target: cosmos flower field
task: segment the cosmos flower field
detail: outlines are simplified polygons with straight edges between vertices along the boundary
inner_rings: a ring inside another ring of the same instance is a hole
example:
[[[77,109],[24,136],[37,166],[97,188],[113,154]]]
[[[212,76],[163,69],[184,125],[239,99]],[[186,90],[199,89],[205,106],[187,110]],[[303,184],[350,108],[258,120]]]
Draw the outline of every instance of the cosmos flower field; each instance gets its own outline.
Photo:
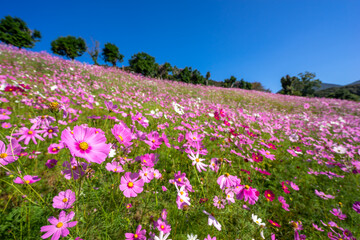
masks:
[[[142,239],[198,239],[202,240],[245,239],[360,239],[360,104],[352,101],[287,96],[239,89],[229,89],[152,79],[114,69],[64,60],[44,52],[38,53],[0,45],[0,239],[85,239]]]

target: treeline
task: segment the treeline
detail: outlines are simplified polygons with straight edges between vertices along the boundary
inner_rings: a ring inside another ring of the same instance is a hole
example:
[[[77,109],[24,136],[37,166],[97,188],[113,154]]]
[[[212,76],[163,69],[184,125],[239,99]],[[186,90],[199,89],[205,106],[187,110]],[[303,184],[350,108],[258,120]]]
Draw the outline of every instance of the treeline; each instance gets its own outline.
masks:
[[[200,73],[200,71],[191,67],[179,68],[168,63],[160,64],[156,63],[155,58],[144,52],[140,52],[133,55],[129,61],[129,66],[123,68],[126,70],[132,72],[141,74],[145,76],[182,82],[196,84],[211,85],[230,88],[238,88],[270,92],[270,90],[264,88],[260,82],[255,82],[251,83],[242,79],[238,81],[236,77],[232,76],[224,81],[220,82],[212,80],[210,72],[206,72],[205,76]],[[100,42],[92,40],[91,46],[85,42],[84,38],[71,36],[57,38],[51,42],[51,51],[55,54],[68,58],[72,60],[83,55],[86,51],[89,54],[95,65],[100,65],[98,61],[99,57],[106,63],[111,64],[114,68],[119,63],[124,62],[124,55],[120,53],[119,48],[114,44],[109,42],[105,44],[103,49],[100,49]],[[16,17],[7,16],[0,21],[0,41],[20,48],[30,48],[34,47],[36,42],[40,41],[41,37],[41,33],[37,30],[30,30],[25,22],[21,19]]]

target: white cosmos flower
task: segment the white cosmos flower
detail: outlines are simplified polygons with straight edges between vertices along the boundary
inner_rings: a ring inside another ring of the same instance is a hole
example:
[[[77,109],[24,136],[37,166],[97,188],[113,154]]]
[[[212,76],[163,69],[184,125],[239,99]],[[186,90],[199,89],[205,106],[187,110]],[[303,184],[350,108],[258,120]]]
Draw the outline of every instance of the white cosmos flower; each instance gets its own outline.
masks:
[[[252,214],[252,218],[255,223],[262,227],[266,226],[265,225],[265,223],[262,223],[262,220],[260,218],[259,219],[257,215]]]
[[[214,226],[217,230],[221,231],[221,227],[222,227],[220,223],[217,221],[213,215],[209,213],[204,210],[203,213],[206,213],[204,214],[208,215],[209,219],[208,217],[208,224],[209,226],[214,225]]]
[[[164,236],[164,232],[162,231],[160,231],[160,233],[159,237],[157,236],[155,236],[155,240],[170,240],[172,239],[167,239],[170,234],[170,232],[165,235]]]
[[[191,205],[190,202],[190,198],[187,196],[185,188],[186,186],[184,185],[179,189],[176,182],[175,181],[175,186],[177,190],[177,193],[179,194],[177,194],[180,198],[181,199],[190,206]]]
[[[187,238],[187,240],[198,240],[197,237],[197,235],[190,234],[190,236],[188,233]]]
[[[206,167],[209,166],[203,163],[202,162],[206,159],[203,159],[199,158],[199,151],[198,151],[195,156],[194,154],[191,150],[190,154],[188,154],[188,157],[193,161],[192,164],[192,165],[196,165],[196,167],[199,172],[204,171],[206,171]]]

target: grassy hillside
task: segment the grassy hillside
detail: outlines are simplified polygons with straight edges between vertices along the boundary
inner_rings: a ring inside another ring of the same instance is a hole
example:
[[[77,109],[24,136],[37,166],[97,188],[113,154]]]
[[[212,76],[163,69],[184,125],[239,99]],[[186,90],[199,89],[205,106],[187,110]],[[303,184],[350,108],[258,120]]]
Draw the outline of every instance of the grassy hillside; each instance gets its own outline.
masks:
[[[289,239],[304,235],[309,239],[353,239],[360,236],[360,196],[359,191],[360,155],[360,104],[356,102],[331,99],[294,97],[261,92],[194,85],[147,78],[113,69],[64,60],[45,53],[36,53],[0,45],[0,69],[1,93],[0,98],[1,124],[0,181],[0,239],[35,239],[51,237],[58,240],[61,230],[65,239],[145,239],[138,226],[146,230],[146,239],[158,239],[161,234],[177,240],[190,239],[187,235],[194,234],[201,240],[210,236],[217,239]],[[72,220],[58,217],[65,212],[73,216]],[[77,222],[67,226],[67,220]]]

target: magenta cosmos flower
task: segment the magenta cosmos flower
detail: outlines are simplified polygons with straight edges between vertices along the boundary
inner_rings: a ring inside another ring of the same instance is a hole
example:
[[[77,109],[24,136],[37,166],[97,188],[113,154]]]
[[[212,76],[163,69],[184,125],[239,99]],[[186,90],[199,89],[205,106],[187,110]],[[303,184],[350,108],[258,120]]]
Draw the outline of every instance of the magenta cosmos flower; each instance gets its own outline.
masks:
[[[132,145],[133,143],[131,142],[133,139],[134,138],[132,133],[130,129],[127,127],[125,123],[121,122],[120,124],[115,124],[113,128],[111,130],[112,134],[113,134],[120,144],[122,144],[126,147],[128,147]]]
[[[14,178],[14,183],[21,184],[31,184],[33,183],[41,180],[42,179],[37,176],[25,175],[23,178],[23,179],[19,177],[18,176],[15,180]]]
[[[155,150],[160,147],[160,146],[162,143],[162,138],[160,138],[159,133],[156,131],[152,131],[151,133],[147,134],[147,136],[148,140],[144,140],[144,142],[150,146],[150,150]]]
[[[355,209],[353,210],[360,214],[360,202],[359,201],[355,201],[357,202],[354,202],[353,207],[351,208]]]
[[[140,193],[143,191],[144,182],[143,179],[141,179],[140,175],[137,173],[126,172],[124,176],[121,179],[121,183],[119,187],[121,191],[123,191],[124,196],[129,198],[130,197],[135,197]]]
[[[55,159],[50,159],[44,164],[50,169],[56,166],[56,165],[58,161]]]
[[[240,200],[244,199],[244,201],[248,201],[251,205],[255,204],[258,199],[259,193],[256,189],[251,187],[247,185],[243,186],[241,186],[242,188],[239,192],[236,197]]]
[[[54,197],[53,200],[53,207],[59,209],[66,209],[71,208],[76,199],[75,193],[72,190],[68,189],[68,190],[60,192],[59,195]]]
[[[61,139],[64,144],[68,147],[72,155],[86,159],[89,162],[94,162],[100,164],[104,161],[108,155],[110,151],[110,145],[106,143],[106,138],[104,134],[100,133],[96,133],[96,129],[92,128],[87,128],[80,126],[75,126],[73,131],[67,130],[67,129],[62,132]]]
[[[48,221],[53,225],[50,225],[42,226],[40,231],[43,232],[47,232],[41,237],[44,239],[48,238],[52,236],[51,240],[57,240],[61,237],[65,237],[69,234],[69,230],[67,228],[73,227],[76,226],[77,222],[78,221],[74,221],[70,222],[73,218],[75,214],[72,210],[67,216],[65,211],[61,211],[59,215],[59,219],[56,218],[52,216],[53,217],[48,218]]]
[[[338,208],[338,209],[335,208],[331,210],[330,213],[331,213],[335,216],[336,216],[341,220],[345,220],[345,218],[347,218],[346,214],[343,214],[341,210],[341,209]]]
[[[13,134],[13,136],[20,136],[18,139],[19,142],[23,140],[25,145],[28,145],[31,139],[34,143],[35,144],[37,144],[36,138],[42,141],[44,141],[44,140],[39,134],[44,132],[44,130],[36,130],[35,127],[37,126],[33,125],[30,129],[25,127],[22,127],[18,132]]]
[[[133,122],[136,121],[141,125],[146,128],[149,126],[149,122],[148,124],[149,121],[139,112],[137,112],[136,115],[132,116],[132,117]]]
[[[17,160],[18,159],[17,155],[21,153],[21,151],[22,147],[19,145],[17,140],[13,138],[8,146],[6,148],[6,145],[0,139],[0,165],[4,165],[4,166]]]
[[[217,182],[220,186],[221,189],[232,187],[235,187],[239,182],[236,176],[233,176],[228,173],[224,174],[226,175],[221,175],[217,180]]]
[[[135,233],[134,234],[132,233],[125,233],[126,240],[145,240],[146,238],[145,233],[146,235],[146,231],[145,229],[141,230],[142,226],[140,225],[138,225],[138,226]]]

